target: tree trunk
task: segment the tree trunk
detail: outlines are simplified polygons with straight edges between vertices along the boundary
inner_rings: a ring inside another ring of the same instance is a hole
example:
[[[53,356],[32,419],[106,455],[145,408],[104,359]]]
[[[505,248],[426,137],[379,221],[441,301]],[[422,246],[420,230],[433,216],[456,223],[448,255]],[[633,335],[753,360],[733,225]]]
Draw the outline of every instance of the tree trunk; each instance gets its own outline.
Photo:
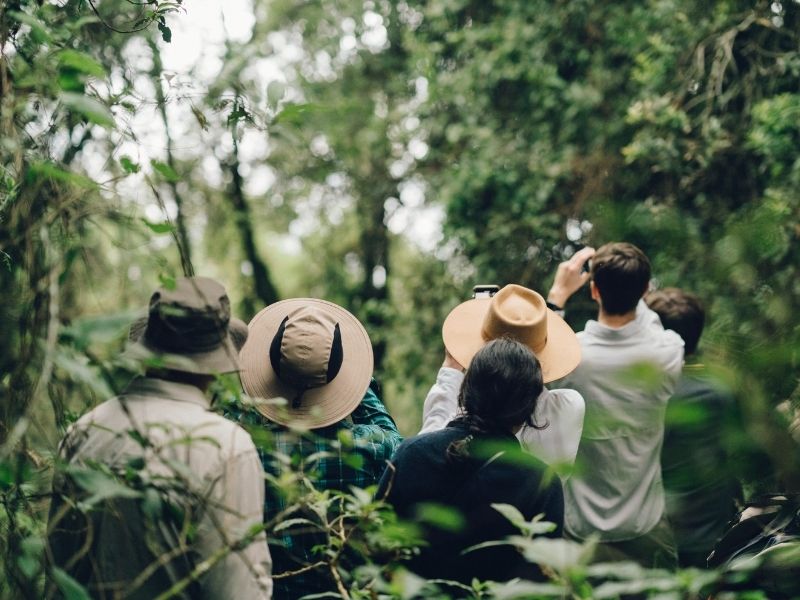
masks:
[[[241,308],[243,314],[252,315],[262,307],[274,303],[280,299],[278,292],[272,280],[268,266],[259,254],[256,243],[251,212],[244,193],[244,183],[239,170],[240,163],[237,144],[234,132],[234,149],[230,160],[224,165],[229,171],[231,175],[231,183],[228,194],[234,213],[234,218],[241,242],[244,256],[252,267],[253,289],[255,296],[259,301],[260,306],[256,306],[251,295],[244,296]]]
[[[166,163],[172,170],[176,172],[176,164],[173,152],[173,143],[166,108],[166,97],[163,90],[161,78],[163,67],[159,50],[156,43],[151,37],[147,37],[153,56],[153,68],[150,75],[153,78],[157,104],[164,128],[166,139]],[[184,275],[191,277],[194,273],[191,256],[191,245],[187,230],[183,199],[178,190],[176,181],[168,179],[167,183],[176,206],[176,227],[177,233],[176,237]]]

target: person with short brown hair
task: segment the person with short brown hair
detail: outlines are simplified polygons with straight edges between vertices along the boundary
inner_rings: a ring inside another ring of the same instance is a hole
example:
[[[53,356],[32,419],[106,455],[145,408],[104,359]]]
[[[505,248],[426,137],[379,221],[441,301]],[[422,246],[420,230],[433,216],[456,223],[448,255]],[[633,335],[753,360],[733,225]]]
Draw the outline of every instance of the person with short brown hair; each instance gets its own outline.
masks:
[[[664,328],[672,330],[679,334],[685,343],[685,356],[688,357],[696,353],[705,322],[705,310],[701,301],[696,295],[678,288],[668,287],[647,293],[645,300],[651,310],[657,313]]]
[[[641,250],[632,244],[623,242],[605,244],[595,252],[591,260],[590,274],[593,291],[592,296],[595,300],[602,299],[601,308],[606,315],[625,315],[635,310],[638,303],[647,290],[651,275],[651,268],[649,260]]]
[[[583,433],[576,460],[577,472],[565,481],[565,530],[574,538],[585,539],[595,535],[601,539],[595,557],[599,560],[633,560],[650,567],[673,567],[676,563],[674,538],[665,517],[660,457],[666,406],[680,374],[683,356],[683,342],[675,332],[664,330],[657,316],[641,300],[648,287],[651,265],[642,251],[629,243],[609,243],[597,249],[584,248],[559,266],[547,300],[552,309],[560,309],[572,294],[589,281],[591,297],[598,303],[598,320],[590,320],[578,335],[582,352],[581,364],[560,383],[576,390],[583,396],[586,406]],[[584,269],[590,259],[592,267]]]
[[[676,537],[679,564],[683,567],[707,567],[707,558],[737,512],[743,499],[743,491],[731,465],[735,463],[726,447],[731,437],[741,431],[741,422],[734,396],[704,364],[698,350],[705,319],[705,311],[699,297],[678,288],[666,288],[648,293],[644,301],[658,314],[664,327],[677,332],[684,340],[686,357],[683,372],[667,408],[665,434],[661,463],[666,497],[666,510]]]

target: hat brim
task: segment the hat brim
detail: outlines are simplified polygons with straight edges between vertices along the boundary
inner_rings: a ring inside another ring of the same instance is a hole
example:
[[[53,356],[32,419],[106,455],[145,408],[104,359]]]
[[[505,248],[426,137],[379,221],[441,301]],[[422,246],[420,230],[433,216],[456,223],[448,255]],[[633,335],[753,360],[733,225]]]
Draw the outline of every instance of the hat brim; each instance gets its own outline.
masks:
[[[484,319],[490,306],[491,298],[477,298],[465,302],[455,307],[448,315],[443,325],[442,335],[445,346],[450,355],[464,367],[467,368],[475,354],[490,340],[483,337],[482,331]],[[534,352],[541,365],[544,384],[561,378],[573,371],[580,364],[581,352],[579,340],[571,328],[558,314],[547,308],[547,340],[544,348]]]
[[[366,331],[356,317],[338,305],[323,300],[307,298],[299,298],[280,301],[261,310],[250,322],[248,338],[240,353],[241,370],[240,375],[243,386],[247,394],[256,398],[267,399],[283,398],[287,400],[286,406],[273,403],[256,403],[256,408],[268,419],[283,425],[289,425],[312,429],[324,427],[340,421],[350,415],[360,403],[369,386],[374,364],[372,346]],[[308,389],[303,393],[300,405],[296,408],[291,408],[291,400],[298,394],[298,390],[280,380],[271,365],[269,354],[270,345],[283,319],[294,310],[313,303],[318,309],[330,314],[339,324],[343,351],[342,365],[336,377],[329,383],[320,387]]]
[[[239,371],[238,351],[227,334],[222,344],[213,350],[202,352],[189,352],[178,354],[165,352],[147,342],[143,334],[138,341],[129,342],[123,354],[124,357],[140,362],[148,363],[154,367],[195,374],[209,375],[229,373]]]

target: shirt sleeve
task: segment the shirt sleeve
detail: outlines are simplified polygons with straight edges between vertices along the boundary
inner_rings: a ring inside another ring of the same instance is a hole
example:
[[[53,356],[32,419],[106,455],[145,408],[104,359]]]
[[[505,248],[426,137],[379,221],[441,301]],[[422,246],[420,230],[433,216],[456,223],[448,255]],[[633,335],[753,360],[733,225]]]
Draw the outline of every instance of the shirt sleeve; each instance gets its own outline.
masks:
[[[438,373],[436,381],[430,390],[424,402],[422,427],[419,433],[427,433],[443,429],[456,415],[458,411],[458,394],[465,375],[459,370],[446,367],[441,367]]]
[[[264,498],[265,490],[263,470],[255,448],[250,441],[247,448],[230,457],[223,465],[224,471],[214,487],[212,506],[201,523],[199,545],[202,553],[201,560],[209,559],[224,545],[233,549],[211,567],[203,580],[203,588],[207,598],[238,598],[269,599],[272,595],[272,563],[264,531],[254,537],[250,543],[241,543],[253,528],[263,523]]]
[[[386,463],[392,456],[403,439],[394,421],[385,406],[370,387],[366,392],[361,402],[351,415],[352,421],[352,434],[354,442],[363,449],[368,447],[368,451],[378,468],[375,479],[379,478]]]
[[[549,465],[558,466],[570,466],[574,464],[582,434],[585,409],[585,402],[580,393],[571,389],[559,389],[549,390],[545,387],[538,399],[534,419],[537,426],[545,426],[541,429],[525,426],[517,433],[521,443],[527,450]]]

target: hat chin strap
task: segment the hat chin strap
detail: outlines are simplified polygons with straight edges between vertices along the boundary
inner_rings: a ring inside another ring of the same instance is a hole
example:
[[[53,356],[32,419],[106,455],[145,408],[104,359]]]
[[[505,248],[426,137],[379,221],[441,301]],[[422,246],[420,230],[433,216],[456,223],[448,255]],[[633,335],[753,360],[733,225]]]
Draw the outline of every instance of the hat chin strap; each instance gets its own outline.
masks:
[[[291,408],[295,410],[299,408],[302,402],[302,398],[305,393],[310,388],[306,387],[300,389],[291,402]]]

